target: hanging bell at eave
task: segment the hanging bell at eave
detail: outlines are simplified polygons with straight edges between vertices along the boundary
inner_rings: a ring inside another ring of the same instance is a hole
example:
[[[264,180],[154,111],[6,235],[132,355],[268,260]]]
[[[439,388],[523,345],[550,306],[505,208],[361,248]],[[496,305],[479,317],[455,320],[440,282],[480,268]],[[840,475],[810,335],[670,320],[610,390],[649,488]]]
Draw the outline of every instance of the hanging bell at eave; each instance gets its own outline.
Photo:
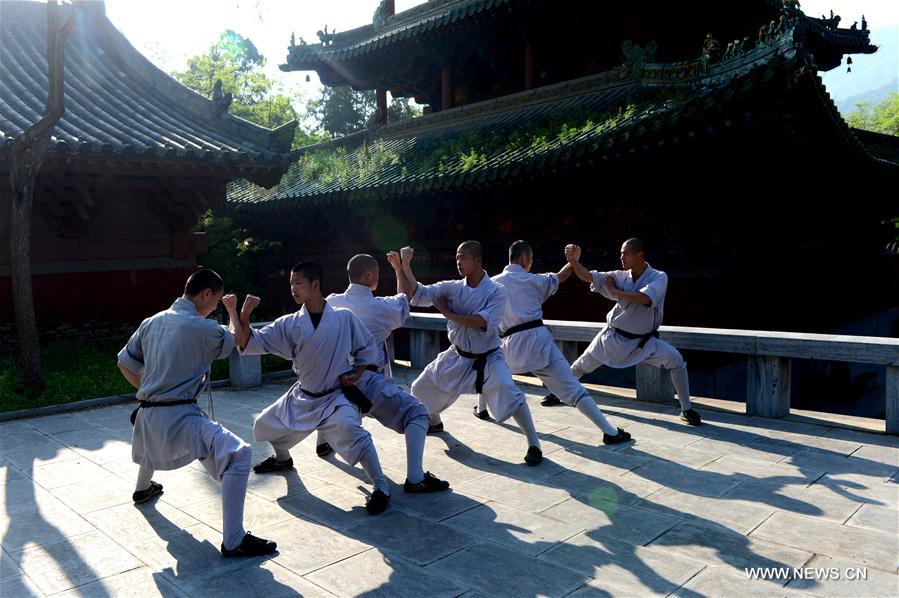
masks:
[[[305,82],[309,83],[311,80],[310,76],[308,73],[305,77]]]

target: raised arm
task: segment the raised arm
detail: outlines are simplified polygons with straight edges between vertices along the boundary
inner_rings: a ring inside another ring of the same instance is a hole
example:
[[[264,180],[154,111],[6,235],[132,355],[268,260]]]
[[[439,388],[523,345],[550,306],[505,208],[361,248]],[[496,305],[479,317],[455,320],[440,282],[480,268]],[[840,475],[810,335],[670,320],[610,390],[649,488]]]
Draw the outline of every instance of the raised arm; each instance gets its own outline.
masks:
[[[401,260],[402,272],[405,278],[407,289],[406,293],[410,301],[414,298],[418,288],[418,283],[412,271],[411,266],[412,259],[414,258],[414,250],[410,245],[402,248],[400,252]]]
[[[243,326],[240,320],[240,317],[237,311],[237,304],[238,300],[236,295],[232,294],[229,294],[222,297],[222,302],[228,314],[229,319],[228,330],[234,335],[235,341],[235,345],[241,347],[238,343],[243,336]]]
[[[565,246],[565,255],[569,265],[571,266],[574,274],[581,280],[591,284],[593,283],[593,279],[589,272],[579,261],[581,254],[581,248],[576,245],[570,244]]]
[[[558,280],[560,284],[569,278],[573,272],[573,266],[567,262],[560,270],[560,271],[556,273]]]
[[[398,252],[392,251],[387,253],[387,258],[388,262],[393,268],[396,276],[397,292],[399,294],[406,294],[408,298],[410,293],[409,284],[403,271],[402,259],[400,254]]]
[[[238,331],[232,330],[235,336],[235,345],[241,350],[245,349],[249,341],[251,334],[250,314],[257,308],[261,301],[259,297],[251,295],[247,295],[238,318],[240,330]]]

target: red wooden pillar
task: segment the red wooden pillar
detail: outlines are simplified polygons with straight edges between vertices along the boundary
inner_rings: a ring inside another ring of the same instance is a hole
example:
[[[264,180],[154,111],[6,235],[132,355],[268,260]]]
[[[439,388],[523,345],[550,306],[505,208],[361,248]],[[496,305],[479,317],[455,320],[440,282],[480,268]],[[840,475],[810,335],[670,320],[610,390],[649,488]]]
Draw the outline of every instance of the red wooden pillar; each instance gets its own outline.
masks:
[[[376,106],[378,113],[378,124],[386,124],[388,121],[388,108],[386,94],[386,89],[378,88],[376,91]]]
[[[442,109],[445,110],[453,107],[454,95],[454,86],[453,69],[451,59],[448,55],[444,62],[442,70],[442,79],[441,83],[442,95]]]
[[[386,95],[386,89],[382,88],[377,88],[376,93],[376,105],[378,112],[378,124],[386,124],[388,121],[388,109]],[[395,15],[395,0],[385,0],[384,7],[384,18]]]

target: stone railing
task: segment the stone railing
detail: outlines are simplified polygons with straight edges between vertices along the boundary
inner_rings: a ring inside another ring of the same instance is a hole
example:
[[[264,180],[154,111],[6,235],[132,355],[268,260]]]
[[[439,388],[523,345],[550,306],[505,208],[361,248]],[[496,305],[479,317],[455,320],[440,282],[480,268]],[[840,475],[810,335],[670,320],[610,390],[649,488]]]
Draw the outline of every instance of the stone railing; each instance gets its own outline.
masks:
[[[885,401],[887,433],[899,434],[899,339],[889,338],[745,330],[663,326],[660,330],[662,339],[681,349],[745,355],[747,364],[746,410],[748,415],[778,418],[788,415],[790,410],[791,359],[797,358],[884,365],[886,369]],[[439,354],[441,335],[446,335],[446,320],[441,314],[415,313],[409,316],[403,326],[410,331],[410,350],[411,364],[414,369],[422,369]],[[544,321],[566,358],[572,362],[578,355],[578,342],[590,342],[604,327],[606,323],[551,320]],[[639,364],[636,368],[636,391],[638,401],[669,402],[674,393],[667,371]],[[232,385],[240,387],[252,386],[261,383],[261,363],[259,357],[239,357],[235,352],[230,359]]]

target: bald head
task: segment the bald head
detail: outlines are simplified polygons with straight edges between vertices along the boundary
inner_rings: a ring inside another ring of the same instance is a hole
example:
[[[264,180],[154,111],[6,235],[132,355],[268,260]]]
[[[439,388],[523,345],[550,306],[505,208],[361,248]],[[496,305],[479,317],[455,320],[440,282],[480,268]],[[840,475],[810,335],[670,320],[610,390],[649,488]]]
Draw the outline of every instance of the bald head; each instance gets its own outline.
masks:
[[[468,240],[459,245],[457,252],[464,252],[470,255],[473,259],[482,260],[483,258],[482,246],[478,241]]]
[[[642,241],[638,238],[630,238],[623,243],[627,246],[635,253],[644,252],[644,245]]]
[[[474,275],[483,275],[482,264],[482,246],[476,241],[468,240],[459,245],[456,252],[456,260],[457,270],[461,276],[466,277]]]
[[[644,245],[638,238],[630,238],[622,244],[620,255],[620,260],[623,268],[630,270],[637,276],[642,272],[645,264]]]
[[[357,254],[350,259],[347,264],[347,272],[350,283],[364,284],[368,285],[368,281],[363,280],[368,272],[376,275],[379,270],[379,265],[376,259],[367,254]]]
[[[526,261],[534,254],[530,244],[523,240],[518,240],[511,244],[509,248],[509,264],[521,263],[523,259]]]

